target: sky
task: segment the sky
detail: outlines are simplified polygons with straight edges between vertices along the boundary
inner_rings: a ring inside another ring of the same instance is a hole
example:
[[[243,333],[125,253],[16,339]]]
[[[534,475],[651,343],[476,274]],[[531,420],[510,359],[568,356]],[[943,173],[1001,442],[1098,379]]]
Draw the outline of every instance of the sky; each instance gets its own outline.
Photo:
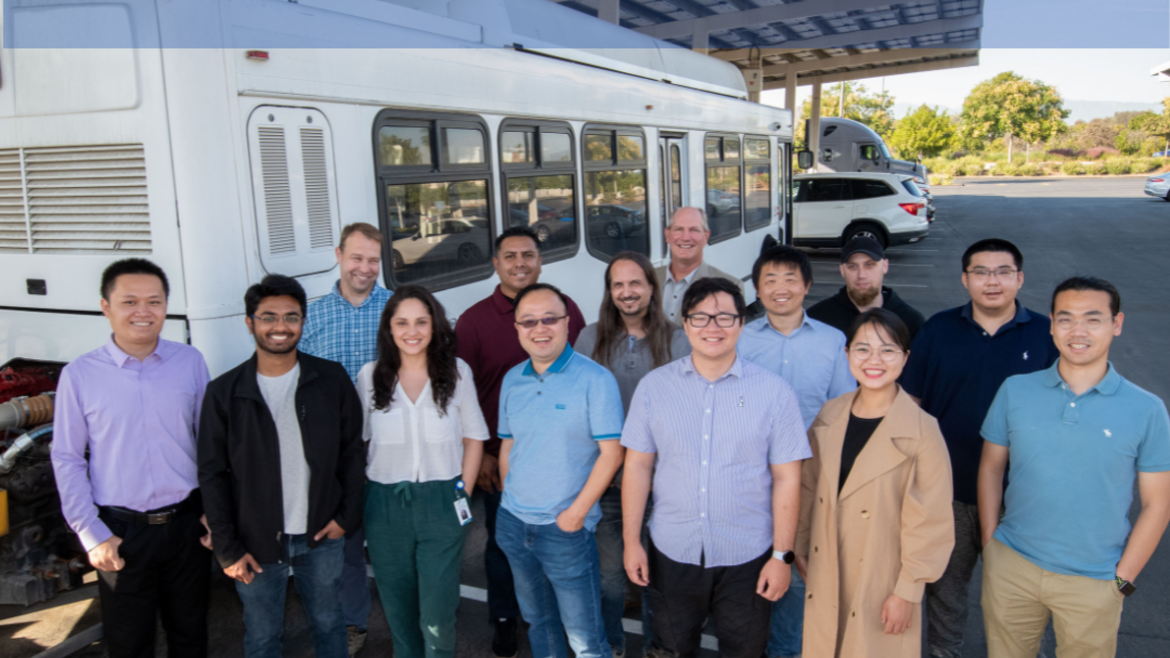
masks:
[[[1170,82],[1161,82],[1149,73],[1151,68],[1170,60],[1170,48],[1130,49],[1016,49],[982,48],[979,66],[868,79],[861,82],[871,90],[880,90],[884,84],[899,106],[926,104],[958,109],[974,85],[1010,69],[1027,78],[1038,79],[1056,88],[1065,100],[1157,103],[1170,94]],[[763,103],[783,107],[784,89],[763,93]],[[797,100],[801,104],[811,93],[811,86],[798,87]]]

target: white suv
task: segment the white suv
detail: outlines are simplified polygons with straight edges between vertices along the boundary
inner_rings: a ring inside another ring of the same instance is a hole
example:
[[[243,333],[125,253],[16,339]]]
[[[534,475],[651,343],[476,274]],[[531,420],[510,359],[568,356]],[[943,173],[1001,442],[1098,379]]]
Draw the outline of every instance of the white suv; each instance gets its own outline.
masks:
[[[883,173],[824,173],[794,176],[793,185],[793,243],[798,246],[823,247],[839,247],[852,238],[862,236],[873,237],[885,247],[921,241],[928,233],[927,199],[910,175]]]

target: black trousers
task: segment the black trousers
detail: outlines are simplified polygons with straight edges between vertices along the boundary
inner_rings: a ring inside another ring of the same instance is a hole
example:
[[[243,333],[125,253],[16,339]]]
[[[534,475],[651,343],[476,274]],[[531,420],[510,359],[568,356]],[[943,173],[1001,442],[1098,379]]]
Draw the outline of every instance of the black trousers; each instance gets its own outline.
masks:
[[[710,615],[714,620],[721,658],[759,658],[765,651],[769,634],[771,603],[756,593],[760,571],[771,556],[771,549],[750,562],[735,566],[707,568],[673,561],[656,548],[651,541],[649,555],[650,586],[646,587],[653,638],[652,652],[659,656],[690,658],[696,656],[700,648],[702,627]]]
[[[107,509],[100,509],[99,517],[122,542],[118,550],[125,566],[117,572],[98,571],[98,578],[104,637],[110,658],[154,658],[157,622],[160,617],[166,634],[168,658],[205,658],[208,648],[207,624],[211,568],[209,552],[198,541],[205,531],[199,519],[202,513],[198,492],[194,492],[192,504],[168,523],[155,525],[127,523],[113,517]]]
[[[487,578],[488,604],[489,618],[493,621],[503,618],[520,618],[519,606],[516,596],[512,571],[505,555],[496,542],[496,520],[502,499],[502,491],[490,492],[481,489],[483,498],[485,527],[487,531],[487,541],[484,552],[484,560]]]

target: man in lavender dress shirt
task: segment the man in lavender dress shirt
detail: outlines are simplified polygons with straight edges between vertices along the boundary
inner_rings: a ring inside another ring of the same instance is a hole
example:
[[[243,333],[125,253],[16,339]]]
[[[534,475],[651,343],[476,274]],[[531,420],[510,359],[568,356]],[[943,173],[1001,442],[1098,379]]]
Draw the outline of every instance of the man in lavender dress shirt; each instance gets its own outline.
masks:
[[[148,260],[133,258],[112,263],[101,276],[101,307],[113,330],[109,343],[76,359],[63,369],[57,391],[52,459],[64,515],[81,540],[98,575],[104,633],[111,658],[148,658],[154,655],[157,618],[161,615],[169,658],[203,657],[207,652],[207,617],[210,576],[209,551],[200,546],[203,532],[196,462],[196,425],[209,375],[202,355],[190,346],[159,339],[166,315],[169,287],[164,271]]]
[[[720,655],[729,658],[759,658],[767,645],[771,605],[789,588],[800,493],[800,461],[811,456],[796,396],[783,378],[736,355],[736,343],[743,328],[744,300],[735,284],[724,279],[705,278],[694,281],[684,295],[680,314],[693,354],[648,373],[636,389],[622,434],[622,445],[627,448],[623,486],[623,523],[626,571],[632,581],[647,589],[655,655],[697,656],[702,627],[709,615],[715,619]],[[649,551],[644,550],[638,538],[652,482],[654,500]]]

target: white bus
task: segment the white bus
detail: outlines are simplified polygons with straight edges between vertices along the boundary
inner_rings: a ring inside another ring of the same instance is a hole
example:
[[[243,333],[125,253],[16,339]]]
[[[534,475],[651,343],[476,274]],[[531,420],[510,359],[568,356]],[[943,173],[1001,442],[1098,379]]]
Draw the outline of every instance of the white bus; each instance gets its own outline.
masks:
[[[0,77],[0,281],[0,364],[18,357],[64,363],[106,341],[109,326],[98,310],[100,271],[129,255],[150,258],[168,271],[172,289],[164,337],[200,348],[214,376],[238,364],[254,350],[243,321],[243,291],[269,272],[296,276],[312,299],[327,293],[338,277],[333,252],[341,226],[358,220],[378,225],[384,234],[383,286],[420,283],[435,291],[453,317],[491,292],[496,282],[490,259],[494,235],[513,225],[530,225],[543,240],[543,280],[558,285],[577,301],[589,319],[596,318],[608,257],[632,248],[664,262],[663,219],[679,205],[706,206],[713,233],[705,258],[718,268],[745,278],[767,235],[782,240],[792,132],[791,112],[748,102],[742,75],[734,66],[601,22],[546,0],[478,0],[474,2],[346,0],[124,0],[119,4],[73,0],[5,0]],[[602,51],[573,48],[593,38],[630,48]]]

